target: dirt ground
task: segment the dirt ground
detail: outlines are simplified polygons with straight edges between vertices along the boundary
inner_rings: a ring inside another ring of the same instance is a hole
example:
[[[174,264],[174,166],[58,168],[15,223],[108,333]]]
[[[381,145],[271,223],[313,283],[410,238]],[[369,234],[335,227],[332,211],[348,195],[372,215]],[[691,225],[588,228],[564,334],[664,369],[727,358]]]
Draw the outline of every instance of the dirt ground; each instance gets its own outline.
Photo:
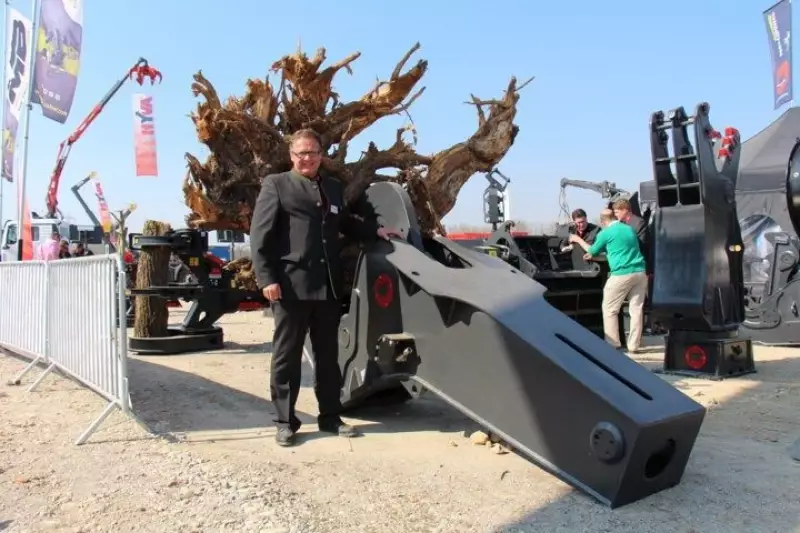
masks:
[[[259,533],[522,532],[668,532],[673,533],[800,532],[800,463],[792,460],[787,449],[800,435],[800,350],[756,347],[758,374],[720,382],[664,377],[710,409],[681,485],[615,511],[607,509],[512,453],[497,456],[486,447],[473,445],[464,434],[475,428],[465,417],[431,396],[398,406],[376,408],[349,421],[360,426],[367,435],[361,439],[318,438],[314,424],[315,402],[307,372],[298,405],[307,424],[299,445],[285,450],[274,445],[267,386],[272,320],[255,312],[229,315],[221,322],[227,334],[225,351],[166,357],[131,356],[129,367],[131,394],[140,425],[118,413],[111,416],[84,447],[72,443],[103,409],[105,401],[60,376],[49,376],[33,394],[25,391],[39,371],[25,378],[21,387],[0,385],[0,531],[9,533],[60,532],[254,532]],[[24,367],[25,361],[0,355],[0,379],[4,383]],[[655,347],[640,358],[643,364],[655,368],[661,364],[661,347]]]

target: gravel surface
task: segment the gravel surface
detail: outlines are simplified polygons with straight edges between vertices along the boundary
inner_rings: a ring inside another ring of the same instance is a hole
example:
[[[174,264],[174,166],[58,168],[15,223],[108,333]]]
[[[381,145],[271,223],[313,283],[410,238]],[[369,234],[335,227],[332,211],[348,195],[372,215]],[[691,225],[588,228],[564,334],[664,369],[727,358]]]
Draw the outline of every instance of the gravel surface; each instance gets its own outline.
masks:
[[[218,352],[167,357],[130,357],[131,396],[139,423],[115,412],[84,447],[72,444],[103,408],[103,399],[58,375],[46,378],[38,391],[29,394],[25,388],[37,375],[26,376],[21,387],[0,386],[0,532],[306,532],[310,533],[349,532],[656,532],[711,533],[800,531],[800,462],[791,459],[790,448],[800,435],[800,359],[796,350],[757,348],[758,374],[720,382],[667,378],[710,410],[681,485],[612,512],[545,473],[515,454],[473,444],[467,436],[477,427],[451,408],[431,396],[399,406],[378,407],[347,420],[360,426],[367,435],[361,439],[320,438],[314,427],[315,403],[308,376],[298,404],[305,424],[299,446],[285,450],[274,445],[267,385],[271,320],[256,312],[225,316],[226,349]],[[0,357],[0,380],[4,383],[24,367],[25,361],[4,355]],[[657,348],[641,357],[642,364],[654,367],[661,358]]]

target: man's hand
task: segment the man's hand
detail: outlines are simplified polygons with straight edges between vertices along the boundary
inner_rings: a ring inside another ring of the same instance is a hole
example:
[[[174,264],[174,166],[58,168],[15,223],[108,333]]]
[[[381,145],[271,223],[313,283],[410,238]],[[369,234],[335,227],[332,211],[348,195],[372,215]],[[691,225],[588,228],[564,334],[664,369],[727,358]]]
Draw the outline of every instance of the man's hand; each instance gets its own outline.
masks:
[[[393,236],[400,238],[404,237],[396,230],[389,228],[380,227],[377,231],[377,236],[382,239],[386,240],[390,240],[390,237]]]
[[[582,238],[574,234],[570,234],[568,237],[568,242],[572,243],[576,243],[580,244],[583,240]]]
[[[274,302],[281,299],[281,293],[280,284],[274,283],[263,288],[262,293],[265,298],[270,302]]]
[[[593,258],[592,254],[588,253],[585,253],[583,257],[584,260],[587,261],[591,260]]]

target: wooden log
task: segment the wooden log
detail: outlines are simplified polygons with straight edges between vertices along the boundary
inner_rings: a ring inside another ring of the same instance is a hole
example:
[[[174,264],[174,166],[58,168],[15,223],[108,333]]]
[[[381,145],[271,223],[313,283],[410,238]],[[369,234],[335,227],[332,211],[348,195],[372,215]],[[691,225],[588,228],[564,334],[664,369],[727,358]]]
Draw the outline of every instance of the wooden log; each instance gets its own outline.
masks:
[[[139,338],[162,337],[167,336],[169,314],[166,299],[151,296],[136,296],[135,309],[134,336]],[[164,286],[168,284],[169,278],[169,262],[171,253],[168,247],[142,247],[137,267],[136,278],[136,288],[141,289],[153,286]],[[151,220],[145,222],[142,234],[146,236],[165,236],[171,229],[170,224]]]

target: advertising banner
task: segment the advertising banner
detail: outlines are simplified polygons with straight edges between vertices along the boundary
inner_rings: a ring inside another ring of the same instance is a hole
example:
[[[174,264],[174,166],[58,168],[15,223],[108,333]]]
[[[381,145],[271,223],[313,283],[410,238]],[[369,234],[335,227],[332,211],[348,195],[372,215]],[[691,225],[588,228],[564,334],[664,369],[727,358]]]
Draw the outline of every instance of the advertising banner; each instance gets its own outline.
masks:
[[[763,13],[767,31],[770,48],[774,110],[793,100],[791,37],[791,0],[782,0]]]
[[[39,24],[37,31],[34,80],[35,86],[32,102],[40,104],[44,116],[57,122],[63,124],[68,118],[76,91],[80,66],[82,44],[83,0],[41,0]]]
[[[152,96],[136,93],[133,97],[134,133],[134,145],[136,176],[158,176],[156,138],[155,133]]]
[[[8,17],[6,31],[3,101],[4,111],[2,138],[2,177],[13,183],[14,175],[14,157],[18,131],[22,115],[22,110],[26,103],[30,86],[31,70],[27,64],[29,54],[32,44],[32,22],[13,8],[8,8]]]

